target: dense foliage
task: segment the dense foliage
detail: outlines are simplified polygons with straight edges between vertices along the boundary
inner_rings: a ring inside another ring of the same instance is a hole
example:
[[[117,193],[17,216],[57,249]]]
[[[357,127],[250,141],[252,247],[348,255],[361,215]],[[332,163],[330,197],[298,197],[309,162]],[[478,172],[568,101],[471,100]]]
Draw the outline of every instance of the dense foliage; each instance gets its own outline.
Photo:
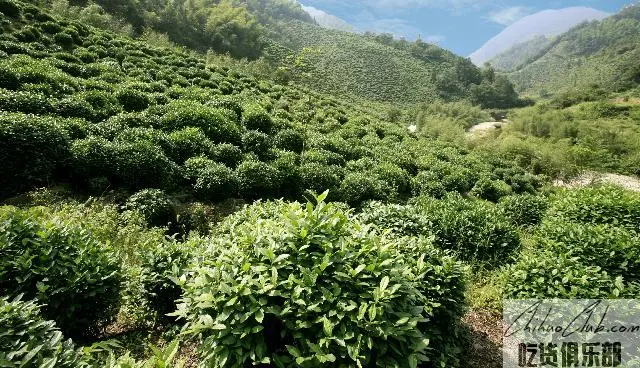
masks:
[[[25,211],[9,207],[1,209],[0,214],[0,293],[10,297],[22,295],[27,299],[36,299],[44,305],[43,312],[48,319],[54,320],[65,334],[74,337],[81,337],[105,326],[115,315],[117,311],[121,278],[120,266],[106,246],[94,240],[89,232],[76,226],[72,226],[60,219],[47,219],[46,213],[37,208]]]
[[[206,245],[206,261],[187,275],[183,282],[185,293],[176,315],[186,319],[189,332],[204,339],[200,348],[205,366],[228,367],[250,364],[270,363],[279,366],[413,366],[422,361],[447,358],[445,341],[450,344],[454,341],[456,320],[460,316],[463,284],[463,269],[454,259],[435,250],[423,239],[405,239],[391,242],[355,221],[334,205],[321,202],[326,195],[319,197],[317,205],[281,204],[271,209],[273,216],[264,213],[261,204],[243,211],[234,227],[209,239]],[[258,222],[243,222],[241,218],[262,217]],[[439,349],[429,350],[434,345]]]
[[[32,301],[24,301],[19,298],[11,299],[0,297],[0,360],[5,367],[50,367],[73,368],[79,367],[80,359],[71,340],[65,340],[61,332],[52,321],[44,320],[40,313],[40,308]]]

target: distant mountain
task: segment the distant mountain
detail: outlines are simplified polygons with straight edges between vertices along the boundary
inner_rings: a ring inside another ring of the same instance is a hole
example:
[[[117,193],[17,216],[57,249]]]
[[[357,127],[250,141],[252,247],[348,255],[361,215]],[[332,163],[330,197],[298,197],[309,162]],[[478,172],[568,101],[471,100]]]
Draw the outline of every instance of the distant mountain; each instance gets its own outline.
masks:
[[[309,6],[302,5],[302,8],[315,20],[318,25],[325,28],[345,31],[350,32],[355,32],[355,28],[350,24],[340,18],[316,8]]]
[[[554,38],[540,35],[530,40],[516,45],[501,53],[488,61],[496,70],[504,72],[511,72],[518,69],[531,60],[539,55],[552,44]]]
[[[640,4],[627,7],[617,14],[603,20],[582,24],[557,37],[538,55],[533,57],[516,71],[509,74],[509,78],[514,82],[518,90],[522,92],[547,94],[569,89],[596,85],[608,91],[619,91],[634,87],[640,84],[640,17]]]
[[[499,34],[487,42],[479,49],[470,55],[471,60],[477,65],[483,64],[503,52],[518,44],[526,42],[539,36],[553,36],[561,34],[567,31],[571,28],[585,21],[598,20],[605,18],[611,14],[587,7],[571,7],[569,8],[554,10],[545,10],[523,18],[506,28]]]

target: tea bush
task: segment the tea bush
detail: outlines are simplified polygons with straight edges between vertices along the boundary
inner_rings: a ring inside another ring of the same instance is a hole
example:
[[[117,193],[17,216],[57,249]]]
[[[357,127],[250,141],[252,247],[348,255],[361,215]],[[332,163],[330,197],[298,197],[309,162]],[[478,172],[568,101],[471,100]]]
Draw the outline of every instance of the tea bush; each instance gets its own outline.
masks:
[[[137,211],[142,214],[149,225],[154,226],[165,226],[170,222],[175,220],[175,209],[170,199],[164,191],[157,189],[144,189],[130,196],[126,203],[125,208],[132,211]]]
[[[36,298],[43,306],[43,313],[46,318],[54,320],[66,336],[74,338],[94,333],[112,319],[117,311],[121,281],[121,274],[119,260],[107,246],[94,240],[89,232],[76,226],[72,226],[57,218],[47,219],[47,214],[41,209],[20,210],[12,207],[2,207],[0,213],[0,289],[3,295],[13,297],[23,294],[26,299]]]
[[[138,141],[136,142],[121,142],[114,144],[114,157],[115,173],[118,180],[124,186],[135,189],[139,188],[158,187],[169,187],[173,184],[177,170],[177,165],[168,159],[161,148],[149,141]]]
[[[566,253],[559,253],[543,250],[535,253],[531,252],[524,253],[515,264],[506,268],[504,272],[504,294],[505,298],[524,299],[545,299],[549,298],[566,299],[597,299],[614,297],[620,294],[624,287],[621,279],[616,280],[596,266],[582,264],[578,258]]]
[[[392,163],[381,163],[373,168],[372,172],[377,178],[383,182],[386,187],[390,188],[390,192],[388,194],[391,200],[396,195],[405,195],[409,194],[410,186],[410,177],[408,173],[398,166]]]
[[[241,131],[237,123],[232,120],[224,110],[195,103],[179,103],[181,104],[170,105],[169,110],[163,118],[163,124],[164,128],[172,131],[187,127],[196,127],[202,129],[209,139],[216,143],[228,143],[237,144],[241,142]]]
[[[271,163],[278,171],[278,175],[281,181],[279,191],[282,196],[295,198],[299,194],[300,190],[300,169],[299,171],[300,158],[298,154],[288,151],[275,150],[272,154],[276,157]]]
[[[411,179],[412,194],[415,196],[427,196],[435,198],[443,198],[447,193],[446,189],[436,174],[430,171],[420,171],[415,177]]]
[[[277,133],[274,137],[274,143],[276,147],[284,150],[288,150],[296,153],[300,153],[303,151],[305,142],[304,135],[300,132],[296,130],[292,129],[283,129]]]
[[[435,237],[435,243],[445,249],[450,249],[456,252],[461,259],[469,261],[475,261],[493,266],[508,262],[514,252],[519,248],[520,242],[517,231],[496,205],[483,201],[470,201],[458,196],[451,196],[441,200],[435,200],[427,198],[418,199],[417,203],[420,210],[431,223],[431,229]]]
[[[57,100],[52,103],[52,107],[53,111],[55,111],[57,115],[64,117],[72,117],[83,118],[89,121],[93,119],[95,113],[92,106],[86,101],[82,99],[78,98],[74,96],[74,97],[65,98],[60,100]]]
[[[599,187],[592,187],[575,190],[563,190],[553,197],[548,217],[561,217],[571,221],[595,224],[611,224],[624,227],[640,233],[640,194],[629,192],[621,188],[613,186],[601,186]]]
[[[0,152],[0,195],[4,196],[14,192],[31,188],[37,185],[44,185],[49,183],[70,157],[70,139],[67,133],[63,130],[55,119],[28,115],[4,113],[0,112],[0,141],[2,145]]]
[[[454,336],[462,299],[463,269],[457,262],[435,250],[423,239],[405,239],[400,242],[391,242],[362,226],[332,204],[324,204],[321,196],[318,205],[282,204],[266,212],[276,213],[271,217],[257,206],[247,209],[229,230],[206,240],[204,262],[187,275],[183,282],[184,296],[179,305],[177,315],[187,320],[187,331],[202,338],[200,350],[204,365],[215,367],[228,367],[252,364],[273,364],[279,366],[334,366],[357,367],[414,366],[429,359],[439,361],[440,353],[449,352],[446,339]],[[257,221],[248,220],[246,216],[261,219]],[[435,316],[443,316],[439,322]]]
[[[187,161],[186,166],[188,171],[192,177],[194,191],[197,197],[203,200],[214,201],[218,201],[223,199],[236,197],[240,188],[240,182],[238,176],[234,170],[229,168],[224,165],[208,160],[200,158],[195,158]]]
[[[497,206],[485,201],[470,201],[458,196],[453,195],[441,200],[425,197],[421,197],[413,201],[415,203],[406,206],[375,203],[365,207],[359,216],[365,221],[384,229],[391,229],[396,236],[434,236],[434,243],[441,248],[454,251],[460,259],[492,267],[507,262],[520,245],[520,241],[516,229],[503,214]]]
[[[181,164],[188,160],[190,158],[209,154],[215,145],[205,135],[200,128],[187,127],[173,132],[171,132],[167,137],[170,148],[166,154],[175,162]]]
[[[595,266],[599,267],[613,277],[623,276],[625,281],[640,281],[640,237],[636,234],[625,229],[608,225],[599,225],[572,223],[559,220],[551,220],[544,223],[539,232],[541,246],[553,252],[568,254],[576,258],[585,265]]]
[[[0,359],[5,367],[48,367],[75,368],[81,366],[78,352],[71,340],[65,340],[62,334],[53,321],[44,320],[41,315],[39,306],[33,301],[24,301],[19,298],[11,299],[1,296],[0,301]]]
[[[328,190],[331,195],[337,192],[341,184],[341,169],[337,166],[333,166],[317,163],[304,163],[299,166],[300,178],[300,190],[310,190],[316,193],[321,193]]]
[[[84,139],[75,140],[71,145],[70,151],[71,155],[71,164],[74,177],[77,181],[87,183],[89,179],[100,177],[114,178],[115,174],[115,162],[114,164],[115,149],[109,141],[100,137],[90,136]]]
[[[281,179],[277,169],[269,164],[259,161],[248,160],[241,163],[236,169],[240,187],[240,192],[244,198],[253,199],[263,197],[275,196],[280,186]]]
[[[125,88],[117,91],[115,95],[118,101],[125,111],[130,112],[136,112],[144,110],[150,105],[151,101],[150,97],[144,92],[139,91],[132,88]]]
[[[186,271],[195,254],[193,247],[191,243],[181,243],[169,239],[153,247],[140,250],[140,265],[141,267],[140,280],[143,290],[143,295],[149,308],[157,314],[156,318],[162,322],[173,320],[166,315],[176,310],[176,301],[182,296],[182,289],[177,283],[178,278]]]
[[[471,194],[479,198],[494,202],[498,202],[502,197],[512,194],[512,189],[508,184],[501,180],[492,180],[489,178],[483,177],[478,180],[475,185],[471,190]]]
[[[511,222],[519,226],[534,226],[539,224],[544,216],[549,205],[547,198],[528,194],[523,194],[521,195],[514,195],[503,197],[499,200],[499,205]]]
[[[362,202],[370,200],[383,200],[393,196],[385,185],[385,183],[373,176],[367,173],[357,172],[346,174],[339,189],[339,193],[341,200],[352,206],[359,206]]]
[[[245,127],[249,130],[256,130],[267,134],[271,133],[274,127],[274,124],[270,115],[260,106],[256,104],[252,104],[245,107],[243,113],[243,123]]]
[[[9,17],[11,17],[16,18],[20,16],[21,12],[20,8],[14,1],[10,0],[0,0],[0,12]]]
[[[264,159],[268,157],[272,146],[272,141],[271,137],[264,133],[254,130],[249,130],[243,134],[242,139],[242,145],[244,152],[251,152],[256,154],[260,159]]]
[[[428,236],[431,230],[431,224],[427,217],[422,214],[417,207],[408,205],[386,204],[379,202],[369,202],[358,215],[358,219],[367,224],[373,224],[383,230],[391,230],[393,235],[400,236],[407,236],[411,237],[420,236]]]
[[[48,99],[43,94],[26,91],[16,91],[18,92],[0,90],[0,109],[9,112],[22,112],[26,114],[44,114],[52,109]]]

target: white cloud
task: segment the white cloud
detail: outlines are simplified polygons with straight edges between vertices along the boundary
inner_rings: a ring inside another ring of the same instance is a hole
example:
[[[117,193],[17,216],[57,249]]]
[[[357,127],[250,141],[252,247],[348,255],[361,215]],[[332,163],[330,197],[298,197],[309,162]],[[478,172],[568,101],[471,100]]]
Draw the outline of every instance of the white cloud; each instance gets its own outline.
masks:
[[[314,18],[319,25],[326,28],[333,29],[341,30],[350,32],[354,32],[354,27],[350,24],[340,18],[321,10],[311,6],[306,6],[301,4],[302,8],[310,15]]]
[[[494,22],[503,25],[510,25],[514,23],[529,14],[529,8],[520,6],[516,6],[503,9],[489,14],[489,19]]]

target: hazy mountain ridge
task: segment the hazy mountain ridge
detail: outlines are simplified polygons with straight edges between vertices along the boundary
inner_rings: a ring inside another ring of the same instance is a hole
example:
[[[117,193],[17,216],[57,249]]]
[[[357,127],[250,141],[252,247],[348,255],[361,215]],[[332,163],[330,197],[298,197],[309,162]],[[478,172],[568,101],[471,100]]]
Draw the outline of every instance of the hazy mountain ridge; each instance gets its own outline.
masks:
[[[481,65],[485,62],[490,60],[501,53],[507,51],[512,47],[530,40],[538,36],[553,36],[561,34],[567,31],[571,28],[585,21],[604,19],[610,14],[595,9],[584,7],[572,7],[568,8],[555,10],[545,10],[525,17],[506,28],[499,34],[487,42],[480,48],[470,55],[471,60],[477,65]]]
[[[488,61],[496,70],[506,72],[514,71],[518,69],[540,55],[542,53],[553,43],[553,38],[552,38],[541,35],[533,39],[523,43],[518,44],[503,52]]]
[[[608,90],[625,90],[640,83],[640,66],[637,61],[640,57],[640,5],[625,7],[620,13],[606,19],[582,24],[559,36],[551,43],[545,52],[531,60],[509,76],[521,92],[546,94],[550,91],[558,91],[583,86],[598,85]]]

